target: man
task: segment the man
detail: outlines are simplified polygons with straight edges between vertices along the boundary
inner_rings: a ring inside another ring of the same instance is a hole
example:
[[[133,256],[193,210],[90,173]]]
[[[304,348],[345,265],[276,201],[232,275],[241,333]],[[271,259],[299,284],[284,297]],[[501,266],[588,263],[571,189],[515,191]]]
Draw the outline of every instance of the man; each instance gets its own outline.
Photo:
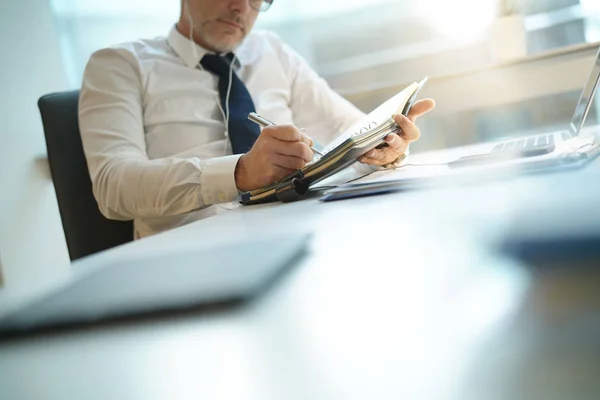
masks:
[[[95,195],[101,211],[108,219],[134,220],[136,239],[213,215],[235,206],[234,202],[239,193],[267,185],[302,167],[313,158],[312,141],[307,132],[320,143],[327,143],[365,115],[331,90],[300,56],[270,32],[251,31],[259,12],[269,8],[273,0],[183,0],[179,20],[166,38],[127,43],[98,51],[90,58],[84,74],[79,107],[80,128]],[[402,129],[402,135],[391,135],[385,139],[389,146],[372,151],[358,161],[373,165],[387,165],[400,157],[420,133],[413,121],[433,108],[433,100],[427,99],[414,104],[409,118],[398,116],[396,120]],[[246,117],[252,111],[277,122],[278,126],[261,130]]]

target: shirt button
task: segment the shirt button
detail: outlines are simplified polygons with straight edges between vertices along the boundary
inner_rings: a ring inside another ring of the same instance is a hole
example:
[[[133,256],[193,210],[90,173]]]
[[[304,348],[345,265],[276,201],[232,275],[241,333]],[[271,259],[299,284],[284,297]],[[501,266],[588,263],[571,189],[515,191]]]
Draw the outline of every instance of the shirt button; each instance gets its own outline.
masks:
[[[227,198],[226,193],[223,191],[219,191],[218,196],[220,202],[226,202]]]

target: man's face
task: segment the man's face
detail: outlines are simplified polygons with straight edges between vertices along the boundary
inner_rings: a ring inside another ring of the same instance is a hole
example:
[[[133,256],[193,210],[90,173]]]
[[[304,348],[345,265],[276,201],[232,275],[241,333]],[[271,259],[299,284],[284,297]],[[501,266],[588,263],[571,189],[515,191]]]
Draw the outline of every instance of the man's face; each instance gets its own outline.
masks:
[[[218,52],[228,52],[236,48],[251,30],[256,20],[258,12],[250,6],[250,0],[183,0],[183,8],[184,18],[189,20],[190,16],[193,22],[192,26],[194,37],[199,43],[210,50]]]

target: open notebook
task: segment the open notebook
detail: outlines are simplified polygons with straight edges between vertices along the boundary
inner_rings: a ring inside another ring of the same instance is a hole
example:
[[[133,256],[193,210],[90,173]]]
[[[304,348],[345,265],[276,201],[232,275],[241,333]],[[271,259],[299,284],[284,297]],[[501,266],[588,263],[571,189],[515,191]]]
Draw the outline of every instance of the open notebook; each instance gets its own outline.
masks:
[[[326,149],[324,156],[314,162],[308,164],[303,168],[266,187],[243,193],[240,202],[247,205],[278,201],[287,202],[300,199],[307,195],[311,186],[353,164],[364,154],[380,145],[385,145],[384,138],[391,133],[398,133],[400,129],[393,119],[393,115],[401,113],[407,115],[415,101],[419,92],[426,82],[428,77],[419,82],[414,82],[399,93],[382,104],[360,121],[344,133]]]

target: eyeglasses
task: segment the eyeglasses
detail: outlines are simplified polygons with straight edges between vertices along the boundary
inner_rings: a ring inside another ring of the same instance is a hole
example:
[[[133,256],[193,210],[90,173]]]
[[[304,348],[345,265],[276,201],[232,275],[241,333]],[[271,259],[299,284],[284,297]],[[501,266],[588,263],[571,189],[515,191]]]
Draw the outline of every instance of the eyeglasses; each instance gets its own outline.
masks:
[[[271,6],[272,5],[274,0],[249,0],[250,6],[255,10],[260,12],[264,12],[268,11]]]

